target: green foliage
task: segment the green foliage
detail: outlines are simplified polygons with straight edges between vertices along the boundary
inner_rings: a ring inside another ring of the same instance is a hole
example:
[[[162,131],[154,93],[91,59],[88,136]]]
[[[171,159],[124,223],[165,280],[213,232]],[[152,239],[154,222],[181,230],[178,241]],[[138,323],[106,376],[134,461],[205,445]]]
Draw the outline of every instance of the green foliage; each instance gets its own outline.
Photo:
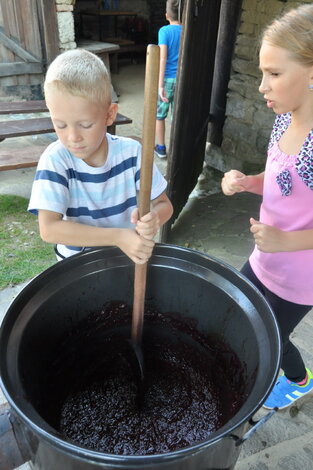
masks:
[[[23,282],[35,276],[56,262],[56,260],[52,246],[42,241],[39,234],[37,217],[27,212],[28,200],[19,196],[5,195],[0,195],[0,257],[1,261],[0,278],[0,289]]]

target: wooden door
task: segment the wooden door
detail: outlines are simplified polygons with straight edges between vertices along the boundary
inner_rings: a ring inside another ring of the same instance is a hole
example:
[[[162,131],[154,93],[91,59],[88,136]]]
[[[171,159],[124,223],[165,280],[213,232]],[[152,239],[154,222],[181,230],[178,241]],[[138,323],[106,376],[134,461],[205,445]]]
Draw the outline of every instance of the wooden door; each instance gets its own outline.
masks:
[[[208,125],[210,122],[210,141],[214,133],[214,142],[220,140],[225,117],[226,102],[233,50],[237,33],[237,27],[240,17],[242,0],[184,0],[183,19],[183,30],[181,42],[175,99],[174,113],[171,128],[167,173],[168,188],[167,193],[174,207],[173,217],[161,229],[161,240],[166,243],[170,235],[171,227],[184,207],[190,194],[195,186],[203,168],[207,138]]]
[[[41,87],[47,66],[59,52],[55,0],[0,0],[0,81],[2,100],[5,96],[29,99],[42,98]]]
[[[177,74],[174,111],[171,129],[167,171],[168,188],[167,193],[174,207],[173,217],[161,228],[161,241],[167,242],[172,225],[185,205],[191,192],[195,186],[198,178],[202,171],[205,152],[207,129],[210,118],[210,104],[218,29],[221,0],[184,0],[183,27],[180,48],[180,55]]]

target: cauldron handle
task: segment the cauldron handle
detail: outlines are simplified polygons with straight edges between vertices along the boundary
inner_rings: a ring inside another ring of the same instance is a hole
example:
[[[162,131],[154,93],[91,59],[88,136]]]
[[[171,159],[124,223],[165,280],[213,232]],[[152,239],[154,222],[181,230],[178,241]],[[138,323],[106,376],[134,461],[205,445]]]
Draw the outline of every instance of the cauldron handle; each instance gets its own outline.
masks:
[[[271,418],[278,410],[278,408],[274,408],[268,413],[260,419],[256,421],[252,418],[249,419],[249,424],[253,427],[248,431],[240,438],[237,436],[231,434],[226,437],[228,437],[235,440],[235,445],[237,448],[240,444],[241,445],[255,433],[260,426],[261,426]]]

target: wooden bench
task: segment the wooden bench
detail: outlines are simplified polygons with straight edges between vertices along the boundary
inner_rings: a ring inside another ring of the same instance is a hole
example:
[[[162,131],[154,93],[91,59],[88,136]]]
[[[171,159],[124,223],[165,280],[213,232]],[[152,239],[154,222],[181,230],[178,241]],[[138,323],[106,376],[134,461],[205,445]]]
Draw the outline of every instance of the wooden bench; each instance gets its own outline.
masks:
[[[22,114],[41,112],[49,112],[46,105],[45,100],[30,100],[28,101],[4,102],[0,102],[0,115],[15,114],[19,114],[24,113]]]
[[[14,119],[0,122],[0,142],[8,138],[29,136],[50,133],[54,133],[53,125],[50,117],[38,117],[40,118],[18,119]],[[5,149],[0,147],[0,171],[36,166],[39,158],[42,152],[45,147],[36,145],[32,145],[26,148],[9,149]],[[38,101],[4,102],[0,102],[0,115],[11,114],[49,112],[43,99]],[[116,134],[116,126],[132,123],[131,119],[119,113],[118,112],[116,119],[112,125],[108,127],[108,132],[112,134]]]
[[[43,117],[39,118],[35,118],[16,120],[12,120],[8,121],[0,122],[0,142],[7,138],[14,137],[21,137],[31,135],[35,135],[49,133],[55,133],[54,128],[50,117]],[[116,134],[116,126],[119,125],[132,123],[132,120],[118,113],[116,119],[112,125],[108,127],[108,132],[112,134]]]

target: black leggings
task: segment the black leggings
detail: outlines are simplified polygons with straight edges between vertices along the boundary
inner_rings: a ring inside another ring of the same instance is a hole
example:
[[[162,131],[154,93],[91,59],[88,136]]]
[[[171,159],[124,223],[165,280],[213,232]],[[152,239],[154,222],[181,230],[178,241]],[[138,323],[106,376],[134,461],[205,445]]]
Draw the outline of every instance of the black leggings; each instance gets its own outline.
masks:
[[[291,341],[290,342],[289,336],[294,329],[311,309],[313,306],[302,305],[296,304],[282,299],[267,289],[258,279],[252,270],[252,269],[248,260],[240,271],[260,290],[270,305],[274,313],[280,328],[283,346],[282,367],[287,378],[292,381],[299,382],[305,378],[306,374],[305,366],[299,351]]]

